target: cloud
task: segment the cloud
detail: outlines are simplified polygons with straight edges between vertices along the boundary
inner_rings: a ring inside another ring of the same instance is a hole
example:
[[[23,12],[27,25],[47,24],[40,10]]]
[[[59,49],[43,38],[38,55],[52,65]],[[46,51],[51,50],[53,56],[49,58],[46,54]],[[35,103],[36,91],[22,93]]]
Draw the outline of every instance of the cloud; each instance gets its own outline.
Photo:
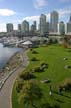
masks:
[[[69,8],[59,9],[58,12],[60,16],[61,17],[67,15],[69,15],[71,12],[71,7]]]
[[[34,21],[37,21],[37,25],[39,22],[40,15],[36,15],[34,16],[28,16],[21,19],[14,20],[10,21],[14,24],[14,28],[17,29],[17,25],[18,23],[22,23],[22,21],[26,20],[30,23]],[[66,21],[63,19],[68,18],[66,19],[67,21],[69,16],[71,12],[71,7],[67,7],[69,8],[57,9],[55,10],[59,13],[60,21],[62,20]],[[0,23],[0,31],[6,31],[6,24],[4,23]],[[46,13],[48,14],[44,13],[46,15],[47,19],[47,22],[51,21],[50,20],[50,13]]]
[[[6,32],[6,24],[4,23],[0,23],[0,32]]]
[[[46,0],[36,0],[34,3],[34,7],[37,9],[39,9],[45,6],[46,4]]]
[[[29,16],[22,19],[25,20],[26,20],[30,22],[31,21],[35,21],[33,20],[38,21],[39,20],[39,16]]]
[[[14,10],[4,9],[0,9],[0,16],[9,16],[17,14],[15,13],[17,12],[12,11]]]
[[[6,23],[1,23],[0,21],[0,32],[6,32]],[[12,25],[14,26],[14,30],[17,30],[17,24],[15,23]]]
[[[50,18],[50,13],[46,14],[45,14],[47,18],[47,22],[49,22]]]
[[[67,7],[69,8],[57,9],[56,10],[59,14],[59,19],[62,20],[60,19],[64,20],[62,19],[69,16],[71,12],[71,7]],[[27,20],[29,22],[37,21],[38,24],[39,22],[40,15],[35,15],[37,16],[28,16],[22,19],[23,20],[18,20],[20,23],[25,20]],[[47,22],[51,21],[50,20],[50,13],[46,13],[48,14],[45,14],[47,18]]]
[[[23,21],[26,20],[30,22],[37,21],[38,24],[40,16],[41,15],[37,15],[35,16],[30,16],[23,18],[22,22]],[[47,18],[47,22],[48,21],[50,17],[50,13],[46,14],[45,14]],[[17,20],[20,22],[21,22],[21,20]]]

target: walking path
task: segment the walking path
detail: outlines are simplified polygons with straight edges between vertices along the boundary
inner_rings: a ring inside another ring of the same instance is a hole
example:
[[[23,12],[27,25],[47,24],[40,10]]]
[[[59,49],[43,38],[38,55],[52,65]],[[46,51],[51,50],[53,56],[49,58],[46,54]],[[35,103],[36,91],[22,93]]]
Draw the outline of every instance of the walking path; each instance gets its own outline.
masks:
[[[24,60],[23,66],[21,66],[8,78],[2,88],[0,92],[0,108],[12,108],[12,105],[11,100],[12,102],[11,98],[13,85],[20,72],[23,70],[28,63],[28,60],[25,53],[24,54],[23,56]]]

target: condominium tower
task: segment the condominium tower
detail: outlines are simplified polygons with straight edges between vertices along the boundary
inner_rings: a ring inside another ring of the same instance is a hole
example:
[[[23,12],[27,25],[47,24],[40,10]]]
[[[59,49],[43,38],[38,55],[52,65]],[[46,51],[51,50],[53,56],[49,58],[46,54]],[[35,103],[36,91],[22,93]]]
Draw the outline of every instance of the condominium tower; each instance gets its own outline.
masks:
[[[46,26],[46,15],[42,14],[41,13],[40,20],[39,26],[40,34],[41,35],[45,35],[46,31],[47,33]]]
[[[22,22],[21,28],[23,33],[28,33],[29,31],[29,22],[25,20]]]
[[[63,21],[61,21],[58,25],[58,33],[62,35],[65,34],[65,25]]]
[[[18,30],[21,31],[21,24],[18,24]]]
[[[58,30],[58,12],[54,11],[52,13],[51,11],[50,18],[50,31],[53,32],[57,32]]]
[[[10,23],[6,24],[7,33],[8,32],[12,32],[13,30],[13,24],[11,23]]]

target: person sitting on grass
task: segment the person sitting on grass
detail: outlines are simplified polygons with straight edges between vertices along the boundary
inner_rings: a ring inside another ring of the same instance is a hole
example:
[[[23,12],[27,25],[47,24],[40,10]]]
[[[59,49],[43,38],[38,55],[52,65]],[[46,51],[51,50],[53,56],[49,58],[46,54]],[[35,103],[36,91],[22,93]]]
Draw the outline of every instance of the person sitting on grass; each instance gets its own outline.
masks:
[[[50,84],[50,90],[49,95],[52,96],[52,88]]]
[[[52,92],[50,90],[49,95],[52,96]]]

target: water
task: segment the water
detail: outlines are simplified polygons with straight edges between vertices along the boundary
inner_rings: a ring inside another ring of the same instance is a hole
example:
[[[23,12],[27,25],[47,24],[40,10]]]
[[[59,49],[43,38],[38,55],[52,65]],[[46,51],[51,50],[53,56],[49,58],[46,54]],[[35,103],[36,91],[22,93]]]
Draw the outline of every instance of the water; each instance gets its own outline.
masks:
[[[20,51],[22,49],[20,48],[13,48],[3,47],[2,43],[1,45],[0,43],[0,68],[3,68],[4,66],[8,61],[15,53]]]

